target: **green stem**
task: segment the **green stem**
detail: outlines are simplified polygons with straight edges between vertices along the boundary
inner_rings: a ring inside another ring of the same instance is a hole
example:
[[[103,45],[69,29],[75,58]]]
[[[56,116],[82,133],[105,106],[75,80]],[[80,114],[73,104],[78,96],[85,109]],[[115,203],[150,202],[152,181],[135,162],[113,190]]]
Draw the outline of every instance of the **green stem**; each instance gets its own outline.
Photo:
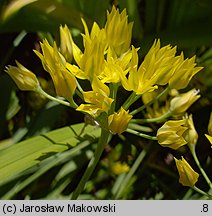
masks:
[[[134,123],[129,123],[128,126],[129,129],[131,129],[135,130],[150,133],[148,132],[153,132],[153,129],[149,127]]]
[[[77,89],[75,91],[78,96],[83,100],[84,100],[84,98],[81,92]]]
[[[83,90],[79,82],[78,83],[78,79],[77,81],[76,79],[77,87],[82,94]]]
[[[197,165],[202,174],[210,188],[211,190],[212,188],[212,184],[209,178],[202,167],[196,154],[195,149],[195,145],[193,144],[188,144],[188,146],[195,161],[195,162]]]
[[[136,109],[129,113],[132,115],[134,115],[140,112],[146,108],[146,107],[151,105],[152,104],[157,100],[164,95],[166,95],[169,91],[170,90],[169,86],[167,87],[158,95],[152,100],[146,104],[145,104],[137,109]]]
[[[138,100],[141,96],[140,95],[136,95],[135,91],[134,93],[133,91],[130,96],[128,98],[124,103],[122,106],[126,111],[136,100]]]
[[[152,136],[145,134],[139,132],[131,129],[129,128],[127,128],[126,131],[127,132],[141,137],[152,140],[157,140],[157,137]]]
[[[138,168],[145,157],[147,152],[145,149],[139,154],[139,155],[133,165],[130,170],[126,176],[126,177],[121,183],[119,187],[119,189],[115,195],[115,198],[113,199],[119,199],[123,193],[129,182],[132,177]]]
[[[74,101],[67,102],[54,97],[45,92],[41,87],[38,87],[36,90],[36,92],[44,96],[50,100],[57,102],[61,104],[69,107],[76,108],[78,107],[77,104],[76,105]]]
[[[211,200],[212,198],[212,196],[209,194],[203,191],[195,186],[191,188],[195,189],[194,190],[201,194],[210,198]]]
[[[115,111],[116,101],[117,94],[118,88],[119,87],[118,83],[110,83],[110,98],[113,98],[114,100],[111,106],[109,111],[109,115],[113,113]]]
[[[164,114],[161,116],[155,118],[147,119],[133,119],[129,122],[132,123],[148,123],[157,122],[161,122],[170,117],[172,114],[169,110],[168,112]]]
[[[98,163],[103,151],[106,144],[107,144],[110,133],[110,132],[102,128],[101,131],[101,136],[98,142],[97,147],[95,151],[94,155],[90,161],[87,168],[80,181],[73,193],[71,198],[72,200],[76,200],[81,192],[82,192],[86,183],[90,177],[94,170],[97,164]]]

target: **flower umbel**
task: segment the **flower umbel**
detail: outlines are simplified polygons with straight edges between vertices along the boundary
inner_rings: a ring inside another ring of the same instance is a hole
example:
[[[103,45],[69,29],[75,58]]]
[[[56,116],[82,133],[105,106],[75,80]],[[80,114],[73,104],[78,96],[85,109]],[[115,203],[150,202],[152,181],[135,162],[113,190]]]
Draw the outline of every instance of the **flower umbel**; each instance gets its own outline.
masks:
[[[27,91],[34,91],[39,87],[39,83],[34,73],[33,73],[22,65],[17,61],[16,62],[16,63],[18,67],[10,66],[6,67],[5,73],[6,71],[9,75],[14,81],[20,90]]]
[[[109,131],[110,129],[111,133],[116,134],[116,133],[120,134],[124,132],[127,128],[129,122],[133,116],[129,114],[128,115],[129,111],[125,111],[121,106],[121,108],[118,113],[115,113],[109,116],[108,119],[108,123]]]
[[[183,186],[195,187],[194,186],[195,184],[198,180],[199,174],[192,169],[192,168],[184,158],[183,159],[183,156],[181,160],[176,160],[178,159],[174,158],[176,163],[177,168],[180,176],[179,181]]]
[[[72,199],[77,199],[96,167],[106,146],[111,139],[112,135],[118,134],[121,143],[127,139],[122,132],[130,133],[149,140],[157,140],[162,147],[169,147],[175,150],[187,144],[195,161],[207,183],[212,188],[211,182],[202,168],[196,155],[195,148],[198,137],[191,115],[188,117],[185,113],[192,104],[199,99],[198,90],[193,89],[187,93],[179,94],[178,90],[186,87],[194,75],[203,68],[196,66],[195,57],[185,59],[183,53],[176,56],[176,48],[170,45],[162,46],[157,38],[141,63],[138,52],[139,48],[131,47],[132,29],[133,23],[128,22],[128,17],[125,9],[121,12],[113,6],[111,12],[107,12],[107,21],[102,29],[95,21],[90,29],[83,18],[84,33],[82,35],[82,43],[79,47],[73,40],[71,33],[67,26],[60,26],[60,46],[53,42],[51,46],[45,38],[40,44],[42,52],[34,51],[42,63],[44,69],[51,75],[57,96],[50,95],[41,88],[35,75],[29,70],[17,62],[17,67],[8,66],[6,70],[21,90],[35,91],[53,101],[75,109],[86,114],[84,125],[80,133],[75,133],[78,138],[87,133],[87,124],[97,126],[101,131],[94,153],[79,183],[72,194]],[[134,174],[147,154],[153,148],[146,148],[140,153],[131,168],[123,162],[124,157],[108,160],[112,173],[119,174],[130,171],[124,178],[123,182],[118,180],[113,194],[116,199],[125,194],[125,187],[134,178]],[[175,159],[176,165],[179,172],[181,184],[192,187],[200,192],[195,185],[199,177],[182,156],[182,160]],[[123,97],[123,90],[132,91],[124,102],[120,97],[120,89]],[[157,130],[157,136],[150,134],[159,122],[166,122]],[[137,147],[131,150],[133,160],[137,150]],[[210,135],[212,130],[210,121],[208,129]],[[80,105],[74,103],[73,95]],[[136,107],[142,97],[143,103]],[[78,149],[85,148],[83,143]],[[179,120],[168,120],[171,117]],[[138,119],[132,119],[134,114]],[[150,122],[152,127],[146,126]],[[212,137],[207,136],[210,142]],[[131,159],[126,161],[131,163]]]

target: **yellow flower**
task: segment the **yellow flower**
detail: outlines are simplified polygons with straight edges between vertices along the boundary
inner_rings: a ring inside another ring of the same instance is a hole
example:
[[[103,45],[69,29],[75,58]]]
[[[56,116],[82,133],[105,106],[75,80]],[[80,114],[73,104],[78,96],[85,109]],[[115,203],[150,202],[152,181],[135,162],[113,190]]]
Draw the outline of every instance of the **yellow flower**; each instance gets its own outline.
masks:
[[[175,150],[184,145],[188,143],[187,142],[183,136],[183,135],[188,128],[186,125],[186,120],[184,119],[182,120],[171,120],[166,122],[162,127],[158,129],[157,134],[158,143],[162,146],[165,147],[169,147]]]
[[[130,48],[132,33],[132,29],[133,23],[128,23],[128,17],[125,9],[120,13],[118,12],[120,11],[113,6],[111,13],[107,12],[107,20],[105,25],[105,29],[107,38],[107,42],[109,46],[113,48],[117,55],[119,56],[124,53]]]
[[[200,92],[197,90],[193,89],[189,91],[189,92],[181,94],[173,98],[170,103],[170,110],[172,113],[173,114],[180,114],[185,112],[194,102],[200,98],[200,95],[196,95]]]
[[[76,110],[84,112],[89,114],[95,118],[101,113],[104,112],[108,112],[109,109],[113,100],[112,98],[109,98],[110,91],[107,85],[106,85],[96,78],[95,77],[92,83],[92,87],[93,91],[83,92],[83,94],[85,102],[90,103],[88,104],[81,104]]]
[[[126,76],[122,76],[122,80],[121,81],[124,88],[129,91],[134,91],[138,94],[142,94],[153,91],[157,89],[157,85],[165,85],[169,82],[170,88],[181,89],[186,87],[193,76],[203,68],[201,67],[195,67],[196,65],[195,60],[195,56],[190,59],[184,59],[183,53],[179,56],[175,56],[176,51],[176,47],[172,47],[169,45],[162,47],[160,45],[160,40],[155,40],[155,41],[147,54],[144,59],[144,60],[137,70],[138,63],[138,57],[136,52],[133,52],[132,61],[134,61],[134,67],[131,68],[129,72],[128,79]]]
[[[34,91],[38,88],[39,84],[39,83],[34,73],[33,73],[22,65],[17,61],[16,62],[16,63],[18,67],[10,66],[6,67],[6,68],[5,72],[9,74],[9,75],[14,81],[20,90],[27,91]]]
[[[125,89],[130,91],[132,90],[136,92],[138,94],[144,94],[144,93],[153,91],[158,88],[156,84],[165,85],[168,81],[173,72],[171,69],[173,62],[175,61],[174,58],[176,50],[176,47],[172,48],[170,45],[160,48],[160,41],[156,40],[147,54],[144,59],[144,60],[138,69],[137,70],[138,60],[138,55],[135,49],[133,49],[132,59],[133,63],[134,66],[130,69],[128,78],[124,77],[122,77],[122,84]]]
[[[158,129],[157,134],[158,143],[162,146],[165,147],[169,147],[176,150],[177,149],[182,146],[188,143],[188,144],[195,145],[197,141],[198,137],[198,135],[195,129],[193,122],[192,116],[191,114],[188,118],[187,116],[181,120],[170,120],[165,123],[162,127]]]
[[[71,101],[73,99],[73,95],[76,88],[76,80],[74,76],[66,68],[66,60],[58,50],[55,43],[53,47],[49,45],[48,41],[44,40],[41,44],[41,46],[43,54],[35,50],[35,52],[41,60],[44,68],[49,73],[52,78],[55,88],[57,95],[66,98],[66,99]]]
[[[60,51],[67,61],[71,62],[71,61],[73,57],[73,51],[72,44],[73,42],[71,34],[69,29],[66,24],[63,28],[63,26],[60,26]]]
[[[77,78],[90,80],[92,82],[94,76],[97,76],[103,71],[104,67],[104,57],[106,46],[105,34],[105,30],[103,29],[100,30],[99,26],[95,23],[94,22],[90,35],[88,29],[88,28],[84,20],[82,18],[83,26],[84,24],[85,34],[83,34],[84,53],[82,53],[80,49],[75,45],[77,44],[72,43],[73,47],[73,55],[75,60],[78,65],[74,65],[67,63],[66,66]]]
[[[117,175],[121,175],[120,174],[128,172],[130,168],[126,163],[122,163],[118,161],[119,162],[115,162],[112,166],[112,172]]]
[[[195,184],[198,180],[199,174],[192,169],[192,168],[184,158],[182,156],[182,160],[178,160],[175,158],[174,157],[176,164],[179,173],[180,179],[179,177],[179,182],[184,186],[194,187]]]
[[[124,76],[128,73],[130,68],[129,65],[132,58],[132,51],[130,50],[127,52],[126,52],[118,58],[117,56],[111,48],[109,47],[107,51],[107,58],[105,61],[104,69],[103,70],[98,77],[99,77],[100,80],[105,83],[109,83],[111,82],[116,83],[120,82],[122,76]]]
[[[133,116],[129,114],[128,115],[129,111],[125,111],[121,106],[121,108],[117,114],[116,112],[108,117],[108,123],[109,131],[110,129],[111,133],[116,134],[116,133],[120,134],[124,132],[127,128],[129,122]]]
[[[194,56],[191,58],[190,59],[188,58],[184,60],[184,56],[182,52],[181,55],[176,57],[176,61],[173,66],[173,69],[174,73],[170,79],[169,80],[169,84],[171,88],[180,89],[186,88],[188,84],[194,75],[200,71],[203,67],[195,67],[196,65],[195,60],[195,56]]]

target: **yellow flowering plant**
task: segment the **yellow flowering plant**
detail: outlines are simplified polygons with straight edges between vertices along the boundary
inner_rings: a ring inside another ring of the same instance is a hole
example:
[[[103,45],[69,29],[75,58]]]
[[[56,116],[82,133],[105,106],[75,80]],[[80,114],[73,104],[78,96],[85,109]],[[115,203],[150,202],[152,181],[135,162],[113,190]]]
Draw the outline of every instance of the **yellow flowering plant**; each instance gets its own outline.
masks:
[[[134,118],[135,114],[150,110],[150,106],[172,90],[178,90],[187,87],[191,78],[203,68],[197,67],[195,61],[195,56],[190,58],[184,59],[183,53],[177,55],[177,48],[170,45],[162,46],[160,40],[157,38],[143,60],[139,59],[138,49],[131,44],[133,22],[129,22],[126,10],[120,11],[113,6],[111,12],[107,12],[107,21],[102,29],[95,21],[90,31],[84,19],[81,20],[84,28],[83,41],[83,48],[79,48],[73,39],[72,34],[67,25],[60,27],[60,42],[58,46],[55,41],[52,46],[45,38],[40,44],[42,51],[34,51],[41,61],[45,71],[49,73],[52,79],[56,93],[56,97],[48,94],[42,89],[35,74],[17,62],[17,67],[12,66],[8,66],[6,71],[21,90],[30,91],[34,91],[45,96],[49,99],[70,107],[89,116],[97,126],[101,128],[101,134],[94,154],[81,180],[72,195],[72,199],[76,199],[83,190],[84,187],[99,161],[106,144],[110,141],[112,135],[116,134],[122,138],[124,132],[133,134],[146,139],[157,140],[160,145],[164,147],[169,147],[175,150],[182,146],[188,145],[202,173],[211,187],[210,181],[198,162],[194,149],[198,139],[198,135],[195,129],[191,115],[182,117],[187,111],[190,106],[200,97],[198,90],[191,90],[185,93],[177,94],[166,103],[166,108],[162,112],[157,112],[157,116],[152,118],[138,119]],[[198,175],[183,158],[182,161],[175,159],[178,170],[180,174],[180,182],[184,185],[194,188],[194,185],[197,181]],[[126,179],[115,197],[118,198],[143,159],[143,152],[136,160],[131,169],[127,164],[117,162],[113,168],[114,173],[119,174],[128,171]],[[166,122],[158,129],[156,137],[144,132],[152,132],[153,128],[142,125],[149,123],[155,123]],[[127,100],[122,104],[118,103],[117,99],[120,93],[125,90],[131,93]],[[153,97],[145,101],[145,95],[158,91],[156,89],[164,89]],[[143,99],[143,105],[135,109],[132,105],[141,98]],[[90,91],[82,85],[82,79],[89,83]],[[169,119],[180,115],[180,119]]]

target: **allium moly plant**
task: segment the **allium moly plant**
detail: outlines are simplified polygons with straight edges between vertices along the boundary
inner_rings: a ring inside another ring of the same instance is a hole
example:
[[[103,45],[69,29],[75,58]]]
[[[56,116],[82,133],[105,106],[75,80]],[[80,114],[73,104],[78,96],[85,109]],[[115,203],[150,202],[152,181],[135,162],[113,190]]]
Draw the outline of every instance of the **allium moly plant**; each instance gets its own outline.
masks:
[[[131,43],[132,31],[133,23],[128,21],[126,10],[120,11],[113,6],[111,12],[107,12],[107,19],[104,27],[101,29],[95,21],[90,31],[86,23],[82,18],[84,29],[84,34],[82,34],[83,45],[83,49],[79,48],[72,38],[71,32],[67,26],[60,26],[60,45],[58,46],[55,41],[52,47],[46,39],[40,42],[41,51],[34,51],[41,61],[44,69],[51,77],[58,97],[54,97],[48,94],[42,89],[40,84],[34,73],[26,68],[18,62],[16,62],[17,66],[7,66],[6,71],[22,91],[34,91],[48,98],[85,114],[94,125],[101,128],[101,134],[93,157],[79,183],[72,195],[72,199],[76,199],[82,191],[85,185],[99,161],[106,144],[108,144],[112,135],[120,135],[125,132],[133,134],[146,139],[154,140],[164,147],[168,147],[176,150],[182,146],[187,145],[189,148],[200,171],[212,190],[212,185],[210,180],[205,172],[202,168],[195,153],[195,148],[198,136],[193,123],[192,116],[185,113],[188,109],[200,96],[198,90],[194,89],[187,92],[181,93],[178,91],[187,87],[190,81],[195,74],[201,71],[202,67],[196,66],[195,57],[185,58],[183,53],[176,55],[177,48],[170,45],[161,46],[159,38],[155,40],[152,46],[142,61],[139,58],[138,52],[139,48],[134,47]],[[203,191],[195,186],[198,179],[199,175],[182,156],[182,160],[175,158],[176,166],[180,176],[179,181],[182,185],[190,187],[202,194],[211,197],[209,193]],[[127,184],[130,178],[138,167],[143,156],[139,155],[132,167],[130,167],[126,164],[117,163],[113,168],[116,173],[128,172],[127,176],[115,198],[119,198],[121,191]],[[160,127],[154,136],[144,133],[142,125],[154,122],[160,123]],[[131,93],[128,99],[119,107],[116,97],[120,97],[121,91],[125,90]],[[85,91],[80,80],[87,80],[90,84],[90,91]],[[135,118],[136,114],[144,112],[144,119]],[[136,100],[140,100],[141,104],[139,107],[131,106]],[[79,104],[75,102],[75,97],[79,97],[81,102]],[[166,99],[162,106],[159,101],[163,98]],[[211,142],[211,138],[208,134],[208,138]]]

